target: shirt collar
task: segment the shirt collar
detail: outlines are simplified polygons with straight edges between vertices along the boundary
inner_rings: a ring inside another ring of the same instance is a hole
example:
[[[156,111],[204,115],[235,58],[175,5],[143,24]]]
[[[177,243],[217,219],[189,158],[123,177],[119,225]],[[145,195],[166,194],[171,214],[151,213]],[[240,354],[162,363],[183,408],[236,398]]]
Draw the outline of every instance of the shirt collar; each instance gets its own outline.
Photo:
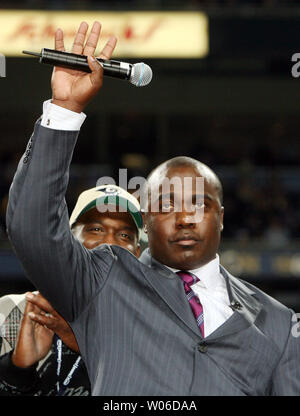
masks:
[[[207,289],[214,290],[218,286],[223,283],[225,283],[223,278],[220,273],[220,266],[219,255],[216,253],[216,257],[212,260],[199,268],[187,271],[197,276]],[[179,269],[175,269],[167,266],[166,267],[175,273],[179,271]]]

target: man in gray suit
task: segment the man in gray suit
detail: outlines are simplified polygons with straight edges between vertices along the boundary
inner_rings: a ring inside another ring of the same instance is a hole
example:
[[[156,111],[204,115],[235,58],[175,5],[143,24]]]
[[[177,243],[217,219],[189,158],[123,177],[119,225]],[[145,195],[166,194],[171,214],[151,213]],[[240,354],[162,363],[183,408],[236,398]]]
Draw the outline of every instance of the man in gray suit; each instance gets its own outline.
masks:
[[[81,111],[102,86],[102,70],[99,64],[89,57],[90,74],[55,67],[52,79],[52,102],[45,103],[42,120],[38,121],[26,151],[19,164],[10,192],[7,214],[8,233],[15,250],[29,278],[60,314],[68,321],[74,332],[91,381],[93,395],[163,395],[167,396],[208,395],[298,395],[300,391],[300,341],[293,330],[293,312],[252,285],[232,276],[219,264],[218,249],[223,226],[222,187],[217,177],[208,167],[193,159],[181,157],[166,162],[153,171],[149,178],[147,193],[157,210],[146,205],[144,220],[149,239],[149,247],[138,260],[126,249],[112,245],[105,245],[88,250],[71,234],[64,196],[67,188],[69,167],[81,122],[85,118]],[[100,33],[100,24],[95,22],[85,44],[87,23],[81,24],[74,41],[72,52],[90,56],[94,53]],[[162,182],[178,178],[184,189],[163,193]],[[99,57],[109,60],[117,40],[111,37]],[[191,204],[188,208],[177,209],[186,193],[186,178],[190,179],[189,195]],[[64,51],[62,30],[56,31],[56,49]],[[197,195],[197,182],[199,178],[204,180],[204,194]]]

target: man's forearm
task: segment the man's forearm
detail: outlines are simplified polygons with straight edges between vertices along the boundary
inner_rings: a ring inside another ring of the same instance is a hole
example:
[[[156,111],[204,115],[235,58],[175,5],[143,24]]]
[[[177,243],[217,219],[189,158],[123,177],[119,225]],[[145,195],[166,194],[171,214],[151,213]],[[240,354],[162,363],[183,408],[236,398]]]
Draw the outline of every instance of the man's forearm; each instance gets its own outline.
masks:
[[[74,121],[79,128],[78,117],[83,121],[85,116],[77,114],[52,104],[43,111],[42,123],[53,124],[55,128],[45,127],[38,121],[30,141],[29,149],[21,159],[10,190],[7,213],[7,232],[18,257],[22,264],[28,277],[36,287],[62,316],[65,320],[72,322],[85,306],[99,286],[112,262],[111,255],[102,250],[101,255],[97,254],[99,268],[95,269],[91,259],[93,252],[85,248],[73,235],[70,229],[68,212],[65,200],[65,196],[69,177],[69,168],[79,131],[74,131]],[[69,130],[57,130],[62,122],[66,123],[65,116],[74,120],[68,124]]]
[[[64,285],[70,285],[70,281],[66,282],[62,277],[67,272],[59,260],[61,256],[69,256],[68,251],[73,244],[69,226],[69,221],[67,209],[64,198],[68,182],[69,168],[78,133],[73,131],[59,131],[43,127],[38,120],[30,141],[31,145],[29,151],[22,156],[10,190],[7,214],[7,230],[13,246],[26,271],[28,276],[32,281],[42,292],[47,294],[52,303],[59,303],[60,308],[64,313],[68,313],[59,297],[64,289]],[[71,291],[66,288],[65,297]]]
[[[78,132],[80,129],[86,117],[85,113],[76,113],[54,104],[53,104],[51,98],[43,103],[43,113],[37,123],[46,128],[60,130]],[[19,163],[18,170],[18,175],[15,175],[13,184],[14,188],[14,192],[10,196],[7,212],[7,224],[9,224],[13,214],[17,201],[17,197],[19,194],[25,178],[26,170],[33,145],[33,133],[25,150],[24,154]]]

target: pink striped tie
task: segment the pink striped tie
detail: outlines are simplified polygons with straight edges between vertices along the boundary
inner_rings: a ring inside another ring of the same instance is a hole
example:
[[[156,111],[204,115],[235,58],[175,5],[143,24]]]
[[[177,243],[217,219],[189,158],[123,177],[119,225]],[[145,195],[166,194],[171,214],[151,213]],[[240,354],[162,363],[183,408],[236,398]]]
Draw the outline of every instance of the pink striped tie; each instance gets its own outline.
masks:
[[[202,336],[204,339],[204,326],[203,311],[203,307],[197,295],[193,291],[190,286],[199,281],[199,279],[194,275],[188,272],[182,271],[177,272],[177,273],[180,277],[184,283],[184,287],[186,295],[192,310],[195,317]]]

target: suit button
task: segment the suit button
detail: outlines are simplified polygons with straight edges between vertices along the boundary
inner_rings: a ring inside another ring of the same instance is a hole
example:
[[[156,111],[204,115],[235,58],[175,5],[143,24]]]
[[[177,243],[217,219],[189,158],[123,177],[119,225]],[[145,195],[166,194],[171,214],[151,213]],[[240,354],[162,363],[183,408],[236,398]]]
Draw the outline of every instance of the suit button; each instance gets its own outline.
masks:
[[[237,301],[234,301],[234,300],[230,303],[230,307],[234,310],[238,310],[242,309],[242,305]]]
[[[25,156],[23,159],[23,162],[24,164],[28,162],[28,157]]]
[[[198,351],[202,353],[206,353],[208,348],[207,344],[203,343],[199,343],[201,344],[198,344]]]

